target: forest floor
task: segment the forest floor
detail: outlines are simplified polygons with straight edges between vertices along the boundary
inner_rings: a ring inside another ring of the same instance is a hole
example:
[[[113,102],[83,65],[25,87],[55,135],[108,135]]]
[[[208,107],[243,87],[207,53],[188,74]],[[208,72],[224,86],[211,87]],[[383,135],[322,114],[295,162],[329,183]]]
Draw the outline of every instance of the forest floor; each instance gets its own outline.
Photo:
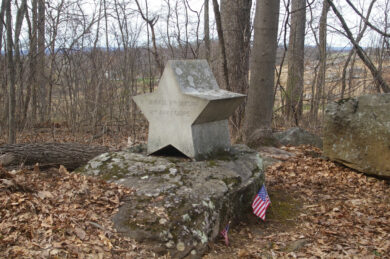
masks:
[[[221,238],[210,244],[210,250],[203,258],[268,258],[291,257],[327,257],[390,258],[390,182],[361,174],[322,158],[320,150],[307,146],[282,148],[296,155],[268,168],[266,172],[266,184],[272,205],[268,209],[265,223],[250,213],[239,223],[231,226],[229,233],[230,246],[226,246]],[[39,165],[29,169],[23,168],[10,171],[0,167],[0,258],[24,257],[91,258],[152,258],[157,256],[143,245],[116,233],[110,219],[120,205],[122,197],[133,194],[131,190],[93,178],[68,172],[64,167],[40,170]],[[116,149],[128,144],[127,138],[106,138],[104,144]],[[48,136],[44,135],[33,135],[40,141],[49,141]],[[77,137],[64,137],[61,142],[68,141],[78,141]],[[29,142],[30,137],[24,135],[21,142]],[[103,144],[101,140],[92,142],[96,144]]]

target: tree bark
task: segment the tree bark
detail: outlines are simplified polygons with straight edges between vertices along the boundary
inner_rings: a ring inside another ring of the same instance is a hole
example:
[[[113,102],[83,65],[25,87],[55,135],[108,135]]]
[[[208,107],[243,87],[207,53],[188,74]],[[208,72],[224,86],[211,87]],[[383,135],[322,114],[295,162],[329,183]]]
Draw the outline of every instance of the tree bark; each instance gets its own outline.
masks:
[[[40,93],[40,120],[42,124],[46,120],[47,107],[47,96],[46,89],[45,66],[45,0],[38,0],[38,24],[37,28],[38,32],[38,36],[37,40],[38,46],[38,60],[37,64],[38,66],[37,73],[38,79],[37,79],[39,87]]]
[[[311,118],[313,122],[317,121],[319,107],[320,105],[320,101],[323,96],[323,92],[325,87],[326,72],[326,68],[327,50],[326,51],[327,43],[327,15],[330,7],[327,1],[328,0],[324,0],[323,3],[321,17],[320,16],[319,43],[319,70],[317,78],[316,77],[315,92],[313,96],[312,95],[313,101],[311,109]]]
[[[17,144],[0,146],[0,163],[4,166],[24,164],[25,165],[33,165],[38,163],[42,166],[57,166],[62,165],[71,170],[73,170],[83,165],[96,156],[97,156],[108,151],[108,147],[96,146],[91,146],[75,143],[45,143],[41,144]]]
[[[5,11],[7,6],[7,2],[9,2],[6,0],[2,0],[1,4],[0,17],[0,50],[2,49],[3,45],[3,33],[4,25],[3,20],[4,22]]]
[[[31,32],[29,36],[30,44],[29,56],[30,60],[29,65],[29,78],[32,91],[31,119],[33,125],[36,123],[38,106],[37,101],[37,92],[38,88],[37,79],[37,55],[38,51],[37,46],[37,41],[38,35],[37,37],[38,15],[38,0],[32,0],[31,15]],[[25,106],[25,113],[27,118],[27,113],[28,107]],[[25,117],[24,121],[28,120]]]
[[[248,90],[249,57],[250,49],[251,27],[250,19],[251,13],[252,0],[221,0],[221,13],[223,33],[225,41],[227,65],[229,83],[231,91],[240,93],[247,94]],[[242,125],[242,121],[245,111],[245,102],[238,107],[231,119],[232,125],[232,135],[237,136]]]
[[[16,108],[15,85],[15,69],[14,58],[13,45],[12,26],[12,22],[11,1],[8,1],[6,7],[6,17],[7,39],[7,62],[9,82],[8,101],[9,106],[8,115],[8,143],[13,145],[16,141],[16,133],[15,112]]]
[[[211,49],[210,44],[210,40],[209,21],[209,0],[204,0],[204,33],[205,51],[205,58],[206,58],[209,63],[210,61]]]
[[[221,50],[222,68],[222,74],[224,82],[222,87],[225,89],[230,90],[230,86],[229,82],[228,71],[227,62],[226,49],[223,31],[222,26],[221,15],[219,5],[217,0],[213,0],[213,6],[216,23],[217,30],[219,42],[220,52]]]
[[[294,120],[297,127],[302,113],[302,103],[304,80],[304,49],[305,27],[306,19],[305,0],[292,0],[291,15],[291,25],[288,50],[288,68],[286,110],[286,115],[288,120]]]
[[[269,139],[272,131],[271,127],[274,101],[274,82],[277,42],[278,24],[280,0],[258,0],[257,2],[254,26],[254,40],[252,53],[250,83],[249,87],[244,128],[244,140],[250,146],[255,147],[265,143]]]

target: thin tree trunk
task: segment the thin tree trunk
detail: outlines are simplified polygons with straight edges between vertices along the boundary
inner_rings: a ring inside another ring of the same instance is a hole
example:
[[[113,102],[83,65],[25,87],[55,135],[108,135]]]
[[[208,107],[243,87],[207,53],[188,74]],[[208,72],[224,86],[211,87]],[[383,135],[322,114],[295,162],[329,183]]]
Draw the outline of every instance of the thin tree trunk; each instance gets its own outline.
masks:
[[[37,28],[38,30],[38,57],[37,68],[38,66],[37,72],[38,78],[37,80],[39,88],[40,98],[40,120],[42,124],[46,120],[47,106],[46,82],[45,73],[45,0],[38,0],[38,24]]]
[[[36,92],[37,86],[37,71],[36,73],[37,65],[37,0],[32,0],[32,13],[31,20],[27,19],[29,26],[29,42],[30,40],[29,47],[29,83],[27,86],[27,91],[25,104],[23,114],[22,126],[24,126],[27,120],[28,109],[30,101],[30,96],[32,91],[32,100],[31,119],[34,124],[36,120],[37,106],[37,96]],[[28,15],[28,12],[25,13]]]
[[[230,86],[228,74],[227,60],[226,51],[225,41],[224,38],[222,26],[221,15],[219,5],[217,0],[213,0],[213,6],[216,23],[219,42],[220,52],[221,50],[222,66],[222,74],[224,82],[223,83],[223,88],[230,90]]]
[[[327,45],[327,15],[330,7],[327,0],[323,1],[322,11],[320,19],[319,40],[319,57],[320,61],[319,66],[319,71],[316,79],[315,90],[315,95],[312,96],[313,100],[313,104],[311,108],[311,118],[313,122],[316,122],[318,118],[318,113],[320,101],[323,96],[323,92],[325,87],[326,71],[326,65],[327,53],[326,49]]]
[[[209,0],[204,0],[204,33],[205,51],[205,58],[206,58],[209,63],[210,61],[211,49],[210,44],[210,40],[209,21]]]
[[[23,0],[20,5],[17,12],[16,19],[14,34],[14,45],[15,51],[14,56],[15,62],[14,60],[16,72],[19,77],[19,84],[18,99],[17,97],[18,103],[18,109],[17,117],[20,118],[21,116],[21,112],[23,108],[23,102],[24,98],[23,93],[24,93],[23,88],[23,65],[20,56],[20,47],[19,40],[23,22],[24,16],[25,18],[25,13],[27,10],[27,0]],[[20,125],[20,121],[18,121],[19,123]]]
[[[1,76],[1,85],[4,90],[3,95],[3,102],[1,108],[3,108],[2,115],[1,113],[0,120],[0,133],[1,135],[5,127],[6,123],[7,122],[5,122],[8,117],[8,97],[7,90],[6,75],[6,71],[3,70]],[[3,39],[5,38],[3,34],[4,28],[4,23],[3,23],[5,15],[5,11],[7,6],[7,0],[2,0],[1,4],[0,17],[0,51],[2,51],[3,47]],[[6,65],[6,59],[3,59],[4,64]]]
[[[94,81],[96,85],[95,92],[96,90],[94,103],[93,118],[93,128],[94,134],[96,134],[98,129],[97,128],[97,124],[100,122],[101,118],[101,101],[103,80],[102,78],[98,78],[98,75],[94,75],[92,81],[93,83]],[[92,53],[92,58],[93,66],[95,73],[99,73],[98,70],[98,65],[99,67],[98,60],[97,45],[99,38],[100,24],[102,7],[102,3],[100,2],[99,10],[99,14],[96,31],[95,39],[93,48]]]
[[[351,58],[351,63],[348,78],[348,97],[351,97],[352,95],[352,87],[354,79],[354,72],[356,60],[356,52],[353,52],[352,59]]]
[[[15,92],[15,75],[14,56],[13,49],[12,22],[11,1],[8,1],[6,8],[6,16],[7,38],[7,54],[9,85],[8,97],[9,101],[8,100],[9,105],[8,124],[8,143],[13,145],[16,141],[16,135],[15,112],[16,105]]]
[[[3,20],[4,22],[5,11],[7,6],[6,5],[8,1],[9,0],[2,0],[1,4],[0,17],[0,50],[2,49],[3,45],[3,33],[4,25]]]

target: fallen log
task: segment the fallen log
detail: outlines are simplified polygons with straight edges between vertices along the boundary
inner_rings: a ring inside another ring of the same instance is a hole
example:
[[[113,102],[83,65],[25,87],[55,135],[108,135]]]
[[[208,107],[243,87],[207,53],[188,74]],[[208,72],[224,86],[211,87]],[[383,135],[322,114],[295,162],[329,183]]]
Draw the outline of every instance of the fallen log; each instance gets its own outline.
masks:
[[[7,166],[18,165],[22,164],[27,165],[33,165],[37,163],[41,166],[56,166],[63,165],[69,170],[73,170],[87,163],[88,161],[97,156],[108,151],[108,147],[98,146],[92,146],[76,143],[35,143],[33,144],[12,144],[0,146],[0,165]]]

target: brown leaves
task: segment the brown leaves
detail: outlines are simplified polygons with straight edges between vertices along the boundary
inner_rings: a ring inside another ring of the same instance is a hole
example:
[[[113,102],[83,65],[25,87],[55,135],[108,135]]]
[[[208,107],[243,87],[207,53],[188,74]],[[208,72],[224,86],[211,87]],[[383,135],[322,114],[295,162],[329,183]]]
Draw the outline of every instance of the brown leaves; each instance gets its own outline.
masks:
[[[131,195],[132,191],[106,182],[74,173],[70,173],[63,167],[46,171],[40,171],[37,164],[32,171],[18,171],[8,172],[0,167],[0,257],[61,257],[100,258],[108,258],[113,256],[126,257],[127,253],[141,247],[135,241],[120,237],[113,228],[111,218],[120,204],[120,199],[126,195]],[[145,258],[148,253],[140,248],[139,255],[146,253]]]
[[[390,254],[390,187],[388,182],[367,176],[319,157],[321,152],[317,149],[303,146],[304,147],[286,147],[285,150],[296,155],[267,169],[266,176],[267,188],[270,195],[272,204],[267,214],[267,223],[256,221],[249,224],[250,232],[254,233],[254,238],[249,240],[247,233],[237,233],[233,227],[230,237],[233,250],[228,252],[239,257],[245,251],[245,258],[280,257],[324,257],[328,258],[353,257],[373,258],[377,256],[387,258]],[[287,218],[283,221],[273,212],[283,212],[275,209],[280,200],[273,200],[272,197],[278,197],[278,193],[287,193],[293,199],[297,199],[303,203],[297,214],[293,219]],[[215,247],[219,254],[224,253],[223,245]],[[292,228],[286,225],[291,221],[297,225]],[[205,258],[213,258],[214,251]],[[250,214],[249,219],[254,221],[254,216]]]
[[[268,185],[271,190],[283,189],[293,194],[303,200],[305,205],[299,220],[302,222],[296,231],[311,238],[311,245],[302,249],[306,256],[343,256],[360,255],[371,256],[375,253],[383,255],[390,254],[390,250],[384,247],[384,240],[390,240],[390,218],[387,212],[390,210],[390,186],[384,181],[369,177],[320,158],[314,158],[306,154],[319,150],[308,147],[286,148],[287,151],[293,152],[298,155],[285,162],[271,167],[267,172]]]

